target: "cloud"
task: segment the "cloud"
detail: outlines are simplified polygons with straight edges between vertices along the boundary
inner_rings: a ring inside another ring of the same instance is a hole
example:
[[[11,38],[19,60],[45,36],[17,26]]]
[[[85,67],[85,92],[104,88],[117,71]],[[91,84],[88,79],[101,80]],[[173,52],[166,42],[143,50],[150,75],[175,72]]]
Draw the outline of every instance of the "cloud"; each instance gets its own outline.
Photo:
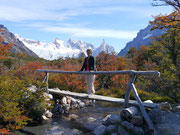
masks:
[[[41,25],[41,29],[44,31],[49,32],[53,32],[63,34],[68,34],[72,36],[70,37],[78,37],[95,38],[106,38],[123,39],[131,39],[135,37],[137,33],[137,31],[124,31],[120,30],[106,29],[94,29],[79,27],[66,27],[50,26],[44,26],[42,27]],[[39,28],[39,25],[38,26]]]
[[[147,9],[139,6],[138,5],[145,3],[144,0],[131,0],[131,2],[130,2],[126,0],[77,0],[69,0],[71,1],[65,0],[11,0],[9,1],[5,0],[1,0],[0,7],[1,11],[0,18],[1,20],[16,21],[37,20],[49,20],[62,21],[72,18],[70,17],[75,17],[83,15],[107,14],[118,12],[118,13],[125,12],[133,14],[146,13]]]

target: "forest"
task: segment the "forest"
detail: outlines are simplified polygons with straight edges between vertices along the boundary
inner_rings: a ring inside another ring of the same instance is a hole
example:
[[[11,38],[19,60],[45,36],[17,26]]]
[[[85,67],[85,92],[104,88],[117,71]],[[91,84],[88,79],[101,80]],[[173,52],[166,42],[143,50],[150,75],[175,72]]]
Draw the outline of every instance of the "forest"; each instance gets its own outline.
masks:
[[[159,78],[155,76],[138,76],[135,83],[140,97],[143,101],[148,99],[154,102],[168,102],[173,104],[180,103],[180,5],[179,0],[162,0],[156,1],[154,2],[163,2],[163,4],[159,3],[154,3],[154,6],[170,5],[174,8],[173,12],[167,15],[163,15],[155,16],[153,21],[149,23],[153,25],[153,29],[159,29],[168,28],[164,35],[157,37],[150,37],[154,39],[151,45],[147,46],[141,45],[140,49],[131,48],[125,56],[116,56],[115,53],[109,53],[101,52],[96,58],[96,67],[98,71],[130,70],[144,71],[149,70],[155,70],[159,71],[161,75]],[[45,103],[45,97],[43,96],[44,90],[43,88],[38,90],[34,93],[28,90],[27,88],[33,85],[39,87],[45,74],[36,72],[36,69],[46,69],[70,71],[79,71],[83,63],[85,55],[83,54],[78,58],[61,58],[51,61],[40,58],[35,58],[24,54],[18,53],[14,54],[9,51],[13,45],[12,43],[4,44],[4,39],[0,36],[0,134],[10,134],[11,129],[12,130],[20,129],[29,123],[40,122],[39,117],[43,114],[45,106],[47,109],[48,107]],[[115,97],[124,98],[125,93],[129,78],[127,75],[98,75],[96,77],[95,84],[96,94]],[[49,79],[49,88],[57,88],[77,92],[86,92],[85,78],[81,75],[54,74],[50,74]],[[133,94],[132,94],[130,99],[134,99]]]

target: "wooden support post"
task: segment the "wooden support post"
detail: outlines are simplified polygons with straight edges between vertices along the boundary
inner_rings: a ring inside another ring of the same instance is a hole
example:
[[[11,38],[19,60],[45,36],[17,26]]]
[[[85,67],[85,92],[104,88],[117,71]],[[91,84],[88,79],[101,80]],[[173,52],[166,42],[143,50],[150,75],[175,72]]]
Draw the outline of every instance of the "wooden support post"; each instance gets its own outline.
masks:
[[[44,82],[46,81],[47,75],[45,75],[42,82],[41,83],[40,87],[39,85],[39,91],[41,87]]]
[[[126,90],[125,97],[124,108],[127,108],[129,103],[130,94],[131,88],[131,84],[134,83],[136,77],[134,73],[132,72],[129,76],[129,80],[128,85]]]
[[[48,81],[49,73],[46,72],[46,91],[49,95],[48,85]]]
[[[132,83],[131,82],[131,87],[134,95],[138,103],[139,107],[141,111],[148,126],[150,130],[151,134],[156,135],[157,134],[155,130],[154,126],[152,122],[145,109],[139,96],[136,89],[134,84]]]
[[[44,75],[43,81],[42,81],[40,86],[39,89],[39,91],[41,87],[44,82],[46,82],[46,91],[49,95],[48,85],[48,81],[49,73],[47,72],[45,72],[45,77]]]

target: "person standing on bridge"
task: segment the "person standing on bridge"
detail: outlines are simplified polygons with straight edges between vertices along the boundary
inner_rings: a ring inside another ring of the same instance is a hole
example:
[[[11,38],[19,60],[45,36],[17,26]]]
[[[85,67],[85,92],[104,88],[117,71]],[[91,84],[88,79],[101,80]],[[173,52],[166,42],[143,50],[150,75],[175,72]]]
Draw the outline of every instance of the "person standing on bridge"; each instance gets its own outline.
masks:
[[[89,72],[94,71],[96,71],[95,60],[95,59],[92,55],[92,51],[91,49],[87,49],[86,52],[87,52],[87,56],[84,60],[84,62],[80,71],[83,71],[85,68],[85,71],[91,71]],[[87,91],[88,95],[91,95],[95,93],[94,86],[95,75],[91,75],[87,74],[88,75],[85,75],[87,86]]]

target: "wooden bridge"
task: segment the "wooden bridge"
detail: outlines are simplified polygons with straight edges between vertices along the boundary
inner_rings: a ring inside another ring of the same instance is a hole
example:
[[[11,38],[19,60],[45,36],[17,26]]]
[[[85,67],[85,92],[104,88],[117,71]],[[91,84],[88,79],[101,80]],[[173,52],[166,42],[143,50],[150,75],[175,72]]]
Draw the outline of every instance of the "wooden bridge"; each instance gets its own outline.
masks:
[[[101,101],[113,103],[120,104],[120,105],[124,104],[124,99],[120,98],[109,97],[100,95],[96,95],[94,94],[90,96],[87,95],[89,94],[84,93],[80,93],[72,92],[65,90],[48,89],[49,91],[49,93],[59,95],[65,96],[69,96],[78,98],[87,99]],[[142,103],[145,108],[149,108],[153,109],[154,108],[158,108],[158,106],[159,104],[154,103],[150,103],[142,102]],[[136,106],[138,106],[138,102],[134,100],[129,100],[129,105]]]
[[[146,122],[151,132],[155,135],[156,133],[154,126],[145,109],[145,107],[152,108],[157,108],[158,106],[158,104],[152,103],[146,103],[142,102],[139,96],[135,87],[134,82],[136,78],[137,75],[155,75],[159,77],[160,77],[160,72],[156,71],[136,71],[132,70],[116,71],[84,71],[86,72],[78,71],[69,71],[51,70],[37,69],[37,72],[44,72],[45,74],[45,76],[42,82],[42,83],[46,82],[46,92],[49,93],[55,94],[66,95],[81,98],[85,98],[98,100],[103,101],[111,102],[115,103],[124,104],[124,108],[126,108],[130,105],[132,105],[139,106],[140,110],[143,115]],[[72,92],[55,90],[51,89],[48,88],[48,79],[49,73],[69,74],[80,74],[99,75],[107,75],[124,74],[128,74],[129,76],[129,80],[127,88],[125,95],[125,99],[115,98],[97,95],[93,95],[89,97],[84,93],[76,93]],[[130,94],[131,88],[135,97],[136,101],[132,100],[129,100],[130,96]]]

